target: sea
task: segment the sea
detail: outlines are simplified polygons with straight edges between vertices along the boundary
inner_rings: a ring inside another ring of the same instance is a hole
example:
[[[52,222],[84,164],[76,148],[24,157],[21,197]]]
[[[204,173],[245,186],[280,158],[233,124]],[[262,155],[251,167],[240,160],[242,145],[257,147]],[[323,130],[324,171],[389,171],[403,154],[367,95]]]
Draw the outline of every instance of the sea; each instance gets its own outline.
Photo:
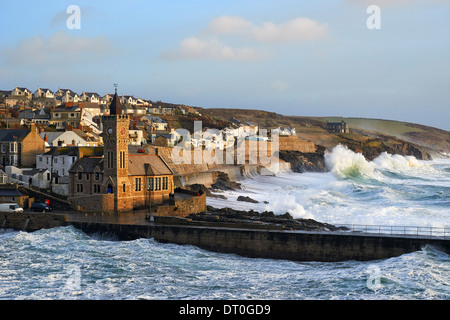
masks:
[[[157,242],[152,239],[139,239],[131,241],[119,241],[109,234],[87,234],[70,226],[37,231],[30,233],[5,229],[0,230],[0,300],[410,300],[450,300],[450,256],[434,247],[427,246],[418,251],[391,258],[371,261],[309,262],[250,258],[208,251],[192,246]],[[243,210],[272,211],[277,214],[288,212],[295,218],[305,218],[338,225],[414,227],[423,227],[433,233],[450,227],[450,159],[418,160],[413,157],[383,153],[372,162],[340,145],[325,155],[328,172],[320,173],[277,172],[273,175],[252,175],[241,181],[242,189],[220,193],[227,198],[208,198],[208,204],[217,207],[230,207]],[[239,195],[252,197],[260,203],[251,203],[236,201]]]

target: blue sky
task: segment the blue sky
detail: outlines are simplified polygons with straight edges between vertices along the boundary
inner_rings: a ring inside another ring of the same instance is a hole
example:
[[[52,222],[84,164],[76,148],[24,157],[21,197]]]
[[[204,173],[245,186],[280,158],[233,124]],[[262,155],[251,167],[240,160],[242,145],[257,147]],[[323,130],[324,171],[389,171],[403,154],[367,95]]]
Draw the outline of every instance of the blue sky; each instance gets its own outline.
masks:
[[[336,0],[320,1],[280,0],[208,1],[202,0],[180,1],[20,1],[2,1],[0,5],[0,26],[3,31],[0,43],[0,89],[7,90],[23,85],[33,91],[39,86],[56,90],[60,87],[77,91],[112,92],[114,83],[118,83],[120,94],[132,94],[143,98],[197,106],[263,109],[287,115],[369,117],[415,122],[450,130],[450,18],[450,0]],[[366,22],[370,15],[365,11],[370,4],[378,4],[381,14],[381,30],[367,29]],[[66,20],[71,16],[65,12],[70,4],[80,7],[80,29],[68,30]]]

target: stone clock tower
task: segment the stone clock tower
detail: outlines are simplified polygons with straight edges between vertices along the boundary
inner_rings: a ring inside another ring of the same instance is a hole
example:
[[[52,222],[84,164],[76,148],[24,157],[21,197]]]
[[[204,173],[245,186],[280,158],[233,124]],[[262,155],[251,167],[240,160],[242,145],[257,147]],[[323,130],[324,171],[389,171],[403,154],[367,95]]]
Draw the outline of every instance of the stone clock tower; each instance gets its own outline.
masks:
[[[127,211],[133,206],[132,199],[129,198],[130,187],[130,183],[128,175],[128,152],[129,130],[129,116],[122,113],[122,106],[116,90],[110,106],[110,115],[106,115],[102,116],[103,132],[102,136],[104,145],[104,181],[103,185],[105,189],[105,193],[114,194],[114,207],[116,212]]]

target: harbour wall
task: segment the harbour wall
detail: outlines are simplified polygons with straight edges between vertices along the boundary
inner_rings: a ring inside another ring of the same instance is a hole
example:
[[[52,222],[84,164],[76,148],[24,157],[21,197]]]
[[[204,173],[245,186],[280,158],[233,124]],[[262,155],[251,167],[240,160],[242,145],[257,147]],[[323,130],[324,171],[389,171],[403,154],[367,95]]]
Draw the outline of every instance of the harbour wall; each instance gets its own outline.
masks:
[[[370,260],[385,259],[420,250],[427,245],[430,245],[450,254],[450,240],[441,238],[431,238],[408,236],[376,235],[360,233],[338,232],[311,232],[236,228],[215,226],[190,226],[184,218],[185,224],[164,224],[158,223],[158,217],[155,217],[155,223],[145,223],[136,224],[96,222],[88,221],[72,221],[65,214],[37,213],[0,213],[0,227],[26,231],[35,231],[41,229],[71,225],[88,234],[98,233],[113,234],[121,240],[130,240],[142,238],[152,238],[159,242],[186,245],[192,245],[209,251],[234,254],[254,258],[282,259],[296,261],[313,261],[330,262],[350,260],[366,261]]]
[[[99,224],[84,222],[72,223],[75,227],[87,233],[95,233],[102,232],[116,234],[123,240],[130,240],[138,238],[152,238],[160,242],[174,243],[182,245],[193,245],[210,251],[235,254],[247,257],[258,258],[281,259],[296,261],[315,261],[330,262],[350,260],[357,260],[364,261],[382,259],[398,256],[403,254],[420,250],[427,245],[435,246],[445,252],[450,253],[449,240],[408,237],[381,236],[379,235],[347,234],[343,232],[309,232],[243,229],[212,227],[203,227],[176,225],[133,225]]]

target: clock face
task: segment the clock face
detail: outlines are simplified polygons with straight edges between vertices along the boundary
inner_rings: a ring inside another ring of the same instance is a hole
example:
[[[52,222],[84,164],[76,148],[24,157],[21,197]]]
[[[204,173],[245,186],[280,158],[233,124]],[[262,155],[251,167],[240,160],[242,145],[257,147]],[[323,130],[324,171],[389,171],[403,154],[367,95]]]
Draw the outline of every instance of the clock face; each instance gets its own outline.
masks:
[[[107,130],[108,134],[111,135],[113,131],[113,130],[110,126]]]

